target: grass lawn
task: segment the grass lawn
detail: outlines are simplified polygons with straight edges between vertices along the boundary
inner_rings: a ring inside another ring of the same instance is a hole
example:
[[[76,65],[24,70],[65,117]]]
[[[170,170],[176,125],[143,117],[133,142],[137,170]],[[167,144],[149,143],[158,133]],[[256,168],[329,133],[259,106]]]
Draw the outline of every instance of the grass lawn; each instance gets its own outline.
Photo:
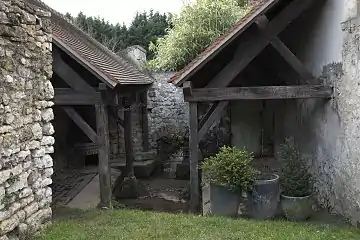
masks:
[[[239,240],[243,239],[248,240],[329,240],[333,239],[344,240],[360,240],[360,231],[355,229],[344,228],[326,225],[313,225],[302,223],[296,223],[277,221],[269,221],[235,220],[223,218],[207,217],[201,217],[189,215],[179,215],[125,210],[95,211],[88,212],[76,212],[73,217],[56,220],[51,226],[37,236],[35,240],[96,240],[123,239],[130,240],[153,239],[160,239],[203,240],[209,239],[218,240],[234,239]]]

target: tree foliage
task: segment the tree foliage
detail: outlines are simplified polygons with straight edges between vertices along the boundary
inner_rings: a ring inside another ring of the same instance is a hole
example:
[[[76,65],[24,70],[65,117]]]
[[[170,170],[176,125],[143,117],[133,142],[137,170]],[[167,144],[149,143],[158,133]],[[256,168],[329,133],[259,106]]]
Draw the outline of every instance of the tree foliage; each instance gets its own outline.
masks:
[[[68,12],[65,16],[67,18],[82,30],[107,47],[114,52],[118,52],[132,45],[139,45],[148,50],[149,43],[156,40],[156,39],[165,35],[166,31],[170,26],[170,15],[166,14],[161,14],[158,12],[151,11],[147,12],[137,13],[129,27],[128,27],[123,24],[112,24],[105,20],[104,18],[88,16],[81,12],[75,17],[71,16]]]
[[[249,9],[243,0],[196,0],[195,3],[184,6],[180,14],[172,19],[173,28],[169,30],[167,35],[150,44],[150,48],[155,54],[155,58],[149,62],[149,68],[157,70],[178,70],[182,68],[198,55],[202,51],[217,38],[230,28],[242,17],[246,14]]]
[[[282,190],[285,195],[293,197],[303,197],[309,195],[312,191],[312,187],[313,179],[306,166],[298,148],[295,143],[294,138],[287,138],[284,144],[281,145],[278,154],[281,165],[281,169],[282,177],[280,181]]]

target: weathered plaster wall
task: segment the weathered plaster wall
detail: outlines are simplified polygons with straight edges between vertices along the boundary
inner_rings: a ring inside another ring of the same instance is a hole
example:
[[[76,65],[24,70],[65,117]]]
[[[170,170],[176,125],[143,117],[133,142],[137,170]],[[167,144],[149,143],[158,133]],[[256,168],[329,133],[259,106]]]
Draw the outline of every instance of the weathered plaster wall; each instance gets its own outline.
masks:
[[[261,154],[261,148],[260,144],[261,136],[261,113],[262,105],[261,101],[232,101],[231,104],[231,130],[232,136],[231,141],[232,145],[241,148],[245,148],[257,155]]]
[[[0,240],[16,239],[29,231],[37,230],[43,222],[50,218],[52,213],[50,207],[52,192],[50,188],[53,162],[51,155],[53,151],[54,139],[51,135],[55,132],[50,122],[53,118],[52,103],[54,92],[50,80],[52,73],[51,36],[50,17],[48,13],[36,9],[19,0],[1,0],[0,5],[0,236]]]
[[[334,85],[335,98],[328,101],[323,100],[289,101],[283,106],[282,111],[284,123],[283,136],[295,136],[298,142],[304,157],[308,160],[310,168],[316,178],[315,187],[317,200],[324,207],[328,207],[335,212],[344,215],[355,225],[360,222],[360,167],[359,163],[360,149],[360,119],[360,89],[359,85],[360,73],[359,51],[360,22],[359,18],[353,15],[356,11],[356,1],[346,1],[328,0],[324,9],[328,14],[328,21],[324,28],[323,32],[335,32],[339,34],[321,36],[314,34],[312,40],[306,41],[292,49],[300,56],[308,56],[302,59],[307,66],[313,66],[312,70],[316,75],[321,77],[312,83],[326,82]],[[323,72],[319,74],[319,65],[323,64]],[[320,12],[319,18],[327,14]],[[295,34],[295,40],[299,37]],[[306,53],[301,54],[302,50]],[[341,57],[339,60],[339,52]]]

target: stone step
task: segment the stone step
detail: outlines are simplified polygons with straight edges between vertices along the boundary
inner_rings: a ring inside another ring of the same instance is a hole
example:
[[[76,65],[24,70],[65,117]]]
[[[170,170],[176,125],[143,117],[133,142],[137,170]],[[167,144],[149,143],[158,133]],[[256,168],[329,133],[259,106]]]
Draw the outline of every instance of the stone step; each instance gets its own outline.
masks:
[[[155,169],[156,165],[156,160],[146,160],[142,161],[135,161],[134,164],[134,168],[135,176],[138,178],[146,178],[150,177],[153,173]],[[117,162],[113,161],[111,164],[111,167],[114,168],[118,169],[121,171],[125,171],[125,167],[126,165],[125,161],[121,161]]]

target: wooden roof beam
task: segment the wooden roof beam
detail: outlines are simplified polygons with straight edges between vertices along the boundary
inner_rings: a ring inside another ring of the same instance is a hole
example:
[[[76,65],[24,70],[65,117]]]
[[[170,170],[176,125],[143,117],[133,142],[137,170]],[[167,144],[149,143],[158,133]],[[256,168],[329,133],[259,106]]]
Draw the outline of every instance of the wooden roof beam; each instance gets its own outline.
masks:
[[[228,86],[235,77],[264,49],[269,44],[273,37],[275,37],[285,29],[292,21],[296,19],[307,9],[316,1],[312,0],[296,0],[292,2],[283,10],[271,21],[266,29],[260,34],[256,35],[252,38],[248,40],[245,44],[240,44],[237,50],[233,59],[207,86],[211,88],[222,87]]]
[[[79,92],[88,93],[95,93],[96,91],[74,70],[62,59],[60,53],[54,47],[53,52],[53,68],[55,73],[68,85],[75,90]]]
[[[81,92],[78,92],[72,89],[68,88],[55,88],[54,91],[55,92],[54,101],[55,105],[93,105],[98,103],[101,101],[101,97],[100,93],[96,92],[95,92],[91,94],[85,94]]]
[[[186,102],[204,102],[221,101],[225,101],[225,103],[230,100],[253,100],[276,99],[293,99],[316,98],[331,98],[333,95],[333,88],[329,86],[319,85],[297,85],[295,86],[274,86],[252,87],[239,87],[217,88],[211,88],[193,89],[191,95],[185,95],[184,97]]]

